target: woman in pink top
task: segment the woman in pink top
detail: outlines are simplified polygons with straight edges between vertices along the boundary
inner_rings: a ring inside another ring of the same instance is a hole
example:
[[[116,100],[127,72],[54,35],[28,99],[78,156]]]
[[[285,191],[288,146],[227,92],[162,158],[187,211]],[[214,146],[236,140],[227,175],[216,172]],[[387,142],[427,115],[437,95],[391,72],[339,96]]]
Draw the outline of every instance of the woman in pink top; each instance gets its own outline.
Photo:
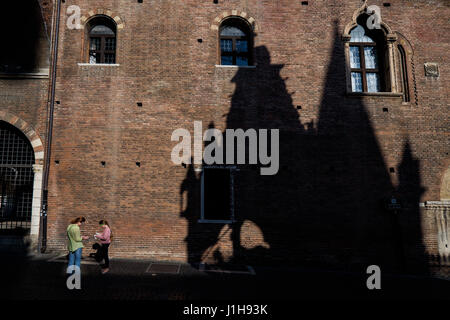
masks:
[[[102,273],[104,274],[108,272],[109,270],[109,260],[108,251],[111,241],[112,234],[111,231],[110,227],[107,221],[105,220],[100,220],[99,223],[103,229],[102,233],[97,233],[95,236],[96,240],[97,238],[101,244],[101,246],[98,250],[99,255],[103,260],[104,258],[104,264],[102,267]]]

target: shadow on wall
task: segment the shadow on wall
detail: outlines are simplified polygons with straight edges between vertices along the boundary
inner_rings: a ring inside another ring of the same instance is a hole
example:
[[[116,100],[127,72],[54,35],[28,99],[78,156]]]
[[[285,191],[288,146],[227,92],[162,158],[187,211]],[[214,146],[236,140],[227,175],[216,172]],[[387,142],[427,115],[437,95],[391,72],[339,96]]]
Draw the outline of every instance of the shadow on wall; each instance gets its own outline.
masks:
[[[363,101],[358,98],[344,99],[345,85],[345,61],[344,48],[336,27],[334,47],[329,66],[317,124],[302,121],[280,73],[284,65],[272,65],[269,50],[264,45],[256,48],[257,69],[239,69],[232,81],[236,85],[227,119],[227,129],[280,129],[280,167],[277,175],[261,177],[259,168],[253,165],[238,165],[240,170],[234,172],[235,222],[229,225],[200,223],[201,180],[190,165],[180,189],[181,194],[187,193],[187,203],[180,215],[188,220],[187,250],[190,264],[202,262],[261,265],[319,266],[365,272],[368,265],[375,264],[392,272],[425,272],[425,255],[423,247],[418,203],[422,192],[418,160],[414,159],[408,142],[404,145],[403,160],[398,169],[399,185],[396,189],[392,184]],[[402,210],[386,210],[391,197],[401,199]],[[208,184],[208,188],[219,188],[223,180]],[[262,239],[259,245],[247,240],[258,236]],[[220,245],[224,238],[229,239],[232,245]]]
[[[20,230],[14,230],[14,233],[10,234],[5,230],[1,230],[0,235],[0,280],[1,286],[0,295],[0,299],[4,300],[9,299],[14,296],[20,297],[21,293],[21,288],[18,287],[21,282],[21,278],[23,274],[29,267],[29,259],[28,255],[30,243],[28,237],[28,229],[22,229]]]
[[[9,44],[0,51],[0,72],[5,73],[17,73],[34,72],[41,68],[48,68],[49,64],[50,43],[47,29],[43,17],[40,5],[37,0],[16,0],[12,1],[6,1],[2,4],[3,16],[0,20],[0,27],[3,44]]]

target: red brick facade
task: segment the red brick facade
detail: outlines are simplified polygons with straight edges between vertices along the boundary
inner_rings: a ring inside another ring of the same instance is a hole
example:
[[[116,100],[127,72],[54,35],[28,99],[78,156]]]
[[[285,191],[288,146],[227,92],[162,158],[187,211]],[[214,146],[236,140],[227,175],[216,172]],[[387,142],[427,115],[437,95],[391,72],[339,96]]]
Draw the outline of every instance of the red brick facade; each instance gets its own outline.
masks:
[[[363,2],[359,0],[262,1],[256,0],[189,0],[145,1],[72,0],[62,3],[56,86],[53,138],[50,166],[48,228],[48,250],[65,250],[66,225],[74,216],[85,215],[88,220],[83,231],[91,235],[97,230],[97,220],[108,219],[115,237],[109,252],[115,257],[147,257],[166,260],[224,262],[259,264],[279,263],[300,265],[319,264],[350,268],[373,263],[396,271],[404,265],[411,270],[438,256],[438,228],[434,211],[418,205],[427,201],[440,201],[444,175],[449,165],[449,27],[450,8],[445,0],[423,1],[392,0],[385,6],[386,1],[368,1],[367,5],[379,5],[385,30],[394,49],[400,43],[405,49],[410,102],[402,101],[398,54],[395,49],[391,64],[395,91],[388,94],[349,94],[345,35],[354,24]],[[234,175],[234,209],[236,222],[230,225],[200,223],[200,168],[174,165],[170,156],[175,143],[170,140],[173,130],[184,127],[193,133],[194,120],[219,129],[280,129],[280,170],[276,176],[261,176],[254,166],[241,165]],[[49,79],[29,79],[17,81],[1,79],[0,88],[8,94],[0,99],[2,109],[29,123],[41,138],[45,138]],[[109,15],[117,24],[117,52],[115,65],[86,65],[86,29],[69,29],[66,24],[70,4],[81,7],[82,25],[97,15]],[[255,68],[220,67],[218,31],[221,21],[230,16],[238,16],[247,20],[253,31]],[[392,195],[403,204],[397,215],[384,206]],[[440,76],[425,76],[425,63],[437,63]]]

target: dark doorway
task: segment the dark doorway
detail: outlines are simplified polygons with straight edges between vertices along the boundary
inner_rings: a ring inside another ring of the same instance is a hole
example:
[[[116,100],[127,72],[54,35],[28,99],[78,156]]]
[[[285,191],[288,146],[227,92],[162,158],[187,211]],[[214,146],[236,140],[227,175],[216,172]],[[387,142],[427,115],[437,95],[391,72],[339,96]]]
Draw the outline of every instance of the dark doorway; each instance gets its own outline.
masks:
[[[25,230],[29,231],[31,224],[34,172],[33,173],[34,155],[34,151],[26,136],[15,127],[5,122],[0,121],[0,233],[5,234],[14,234],[18,232],[22,233]]]

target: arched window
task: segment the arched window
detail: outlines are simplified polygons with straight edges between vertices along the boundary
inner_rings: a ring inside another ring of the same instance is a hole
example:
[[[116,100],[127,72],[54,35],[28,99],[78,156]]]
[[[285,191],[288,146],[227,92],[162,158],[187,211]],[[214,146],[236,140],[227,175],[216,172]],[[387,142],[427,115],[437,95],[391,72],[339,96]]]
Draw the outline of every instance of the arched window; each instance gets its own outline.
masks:
[[[247,22],[240,18],[230,18],[225,20],[219,28],[220,40],[220,51],[221,65],[225,65],[248,66],[253,64],[252,57],[253,42],[251,30]]]
[[[114,22],[110,19],[105,17],[96,17],[89,22],[89,32],[88,36],[89,40],[89,63],[94,64],[112,64],[116,63],[116,26]]]
[[[350,64],[351,72],[352,92],[379,92],[385,90],[382,90],[384,82],[383,71],[383,64],[380,58],[380,49],[376,42],[373,38],[366,34],[366,31],[360,24],[350,32]]]
[[[347,85],[348,91],[363,93],[389,93],[389,95],[399,95],[396,80],[394,61],[395,49],[394,44],[397,39],[397,37],[385,23],[380,23],[380,27],[368,28],[368,18],[370,17],[364,10],[358,9],[360,13],[354,20],[345,27],[343,38],[346,50],[348,79]]]

